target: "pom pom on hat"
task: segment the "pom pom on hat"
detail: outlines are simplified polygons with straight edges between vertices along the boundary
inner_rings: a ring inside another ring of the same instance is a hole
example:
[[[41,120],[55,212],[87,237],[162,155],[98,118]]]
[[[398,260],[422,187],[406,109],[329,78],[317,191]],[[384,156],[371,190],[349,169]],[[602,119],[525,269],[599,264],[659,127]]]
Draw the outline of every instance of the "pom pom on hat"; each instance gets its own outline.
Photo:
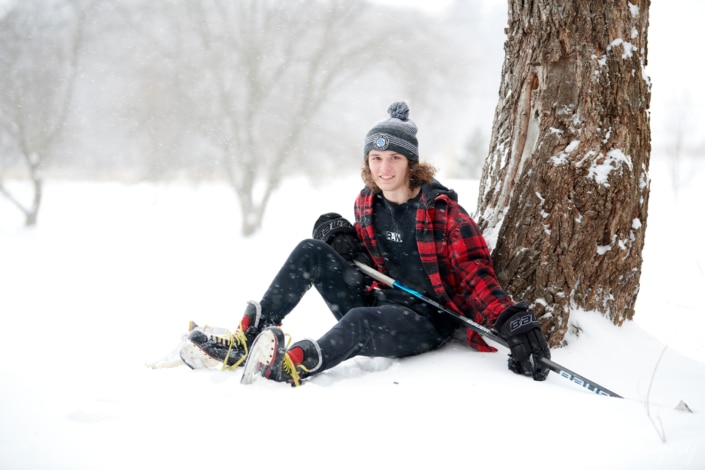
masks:
[[[418,143],[416,138],[417,130],[416,124],[408,118],[410,111],[408,106],[404,101],[392,103],[388,108],[389,118],[378,122],[370,129],[365,138],[363,155],[366,156],[370,150],[391,150],[403,154],[411,161],[419,161]]]
[[[387,111],[391,118],[398,119],[402,121],[407,121],[409,114],[409,109],[408,105],[404,102],[395,102],[390,105]]]

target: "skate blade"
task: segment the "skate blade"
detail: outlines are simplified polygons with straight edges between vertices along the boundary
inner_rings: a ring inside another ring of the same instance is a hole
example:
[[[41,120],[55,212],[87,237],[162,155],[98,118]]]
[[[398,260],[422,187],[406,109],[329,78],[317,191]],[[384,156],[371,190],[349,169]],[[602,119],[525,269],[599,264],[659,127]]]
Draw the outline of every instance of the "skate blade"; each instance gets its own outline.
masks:
[[[179,353],[180,358],[182,362],[192,369],[220,369],[222,366],[222,362],[212,358],[195,345],[191,340],[184,340],[182,343]]]
[[[241,378],[241,384],[253,384],[262,374],[263,369],[272,362],[276,348],[276,337],[272,332],[265,330],[257,336],[251,347],[246,361],[244,367],[243,374]]]

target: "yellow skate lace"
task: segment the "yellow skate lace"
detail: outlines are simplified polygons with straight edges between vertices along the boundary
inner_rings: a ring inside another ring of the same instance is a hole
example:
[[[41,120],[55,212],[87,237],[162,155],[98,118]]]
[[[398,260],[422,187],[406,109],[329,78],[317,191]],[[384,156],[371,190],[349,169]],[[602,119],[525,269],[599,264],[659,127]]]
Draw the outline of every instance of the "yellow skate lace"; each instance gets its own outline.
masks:
[[[307,373],[311,371],[302,365],[295,366],[287,351],[284,356],[283,361],[283,366],[284,372],[288,374],[292,378],[294,387],[300,386],[300,375],[298,369],[300,369]],[[284,335],[288,338],[286,345],[287,349],[289,348],[291,341],[291,336],[287,334]]]
[[[246,359],[248,355],[248,351],[247,338],[241,326],[238,326],[237,330],[232,334],[225,337],[221,336],[215,338],[216,341],[224,344],[228,343],[228,350],[222,364],[221,370],[233,370],[240,366]],[[227,365],[227,361],[230,355],[234,345],[240,345],[243,347],[244,351],[243,355],[233,364],[229,366]]]
[[[221,366],[221,370],[234,370],[246,360],[248,353],[247,338],[240,324],[234,334],[222,335],[211,335],[211,338],[218,343],[223,345],[228,344],[228,350]],[[237,344],[242,345],[244,353],[240,359],[231,366],[227,366],[227,360],[230,356],[233,346]],[[189,332],[199,327],[194,321],[189,321],[188,330]],[[206,331],[211,327],[207,324],[203,326],[203,330]]]

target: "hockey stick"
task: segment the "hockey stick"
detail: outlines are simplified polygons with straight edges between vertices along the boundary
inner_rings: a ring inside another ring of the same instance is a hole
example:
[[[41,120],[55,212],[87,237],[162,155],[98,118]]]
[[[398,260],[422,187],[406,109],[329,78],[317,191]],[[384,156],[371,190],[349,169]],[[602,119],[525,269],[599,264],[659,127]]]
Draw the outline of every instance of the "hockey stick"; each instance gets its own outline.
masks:
[[[463,325],[501,345],[508,348],[508,344],[505,339],[499,336],[491,330],[443,306],[437,302],[412,289],[407,287],[390,277],[358,261],[354,261],[357,267],[364,273],[376,280],[394,288],[397,288],[414,296],[444,313],[450,315]],[[596,394],[601,395],[619,398],[623,397],[596,383],[564,367],[545,357],[541,357],[541,363],[550,370],[571,381]]]

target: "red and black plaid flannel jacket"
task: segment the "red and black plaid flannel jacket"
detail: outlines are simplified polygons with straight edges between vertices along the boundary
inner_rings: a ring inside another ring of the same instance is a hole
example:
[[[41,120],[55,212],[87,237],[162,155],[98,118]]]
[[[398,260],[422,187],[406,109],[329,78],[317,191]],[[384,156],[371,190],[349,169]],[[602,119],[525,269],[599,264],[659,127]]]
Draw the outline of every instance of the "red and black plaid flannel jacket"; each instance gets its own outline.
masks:
[[[415,231],[419,254],[433,287],[436,300],[443,305],[479,323],[491,326],[502,311],[515,303],[497,282],[488,246],[476,223],[457,201],[457,193],[434,181],[423,185],[420,203],[417,211]],[[373,207],[374,193],[365,187],[354,202],[355,228],[358,236],[366,248],[377,270],[387,273],[376,239],[373,222]],[[468,329],[468,341],[471,346],[482,351],[494,351],[479,335]]]

